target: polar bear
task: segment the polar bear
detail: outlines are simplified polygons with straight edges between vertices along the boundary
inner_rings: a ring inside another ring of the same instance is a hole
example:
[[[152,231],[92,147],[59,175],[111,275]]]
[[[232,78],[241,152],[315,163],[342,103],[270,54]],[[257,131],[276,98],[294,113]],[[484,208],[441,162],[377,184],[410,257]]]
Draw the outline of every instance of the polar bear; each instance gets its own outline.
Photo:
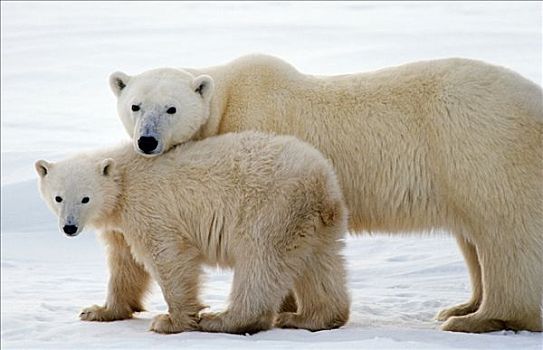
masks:
[[[130,144],[92,154],[83,154],[54,164],[43,161],[36,162],[41,195],[52,211],[58,215],[61,230],[69,236],[75,236],[88,225],[103,230],[109,249],[109,266],[111,274],[105,306],[93,306],[82,311],[81,319],[92,321],[110,321],[129,318],[133,312],[142,310],[141,300],[149,284],[150,276],[159,283],[170,313],[155,317],[151,325],[152,330],[161,333],[173,333],[195,329],[214,332],[251,333],[270,328],[275,319],[275,326],[316,330],[335,328],[343,325],[348,319],[350,298],[346,290],[346,278],[341,250],[344,244],[342,238],[347,229],[347,212],[340,188],[331,165],[316,149],[290,136],[276,136],[255,132],[223,135],[181,145],[160,157],[147,159],[136,154]],[[234,268],[234,277],[228,311],[198,315],[203,307],[198,295],[202,263]],[[300,305],[298,312],[277,313],[284,297],[292,288]]]
[[[438,319],[447,320],[441,327],[448,331],[481,332],[505,329],[542,331],[543,251],[543,109],[541,88],[507,69],[467,59],[446,59],[414,63],[367,73],[327,77],[306,75],[279,59],[262,55],[249,55],[224,65],[201,69],[156,69],[132,76],[117,72],[111,75],[110,84],[118,100],[119,115],[138,152],[147,156],[159,155],[175,145],[220,134],[250,129],[293,135],[313,145],[333,162],[350,214],[349,227],[351,231],[393,232],[447,230],[455,236],[468,265],[473,291],[470,301],[439,312]]]

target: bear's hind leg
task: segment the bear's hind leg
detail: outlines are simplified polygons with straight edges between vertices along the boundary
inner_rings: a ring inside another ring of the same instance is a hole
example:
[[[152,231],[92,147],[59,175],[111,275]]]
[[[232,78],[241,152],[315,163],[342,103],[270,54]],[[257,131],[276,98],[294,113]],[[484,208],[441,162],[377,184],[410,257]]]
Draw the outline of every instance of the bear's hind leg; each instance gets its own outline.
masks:
[[[517,330],[542,331],[541,307],[543,288],[543,239],[537,234],[530,234],[522,230],[529,226],[520,224],[515,227],[509,227],[509,232],[505,231],[507,226],[504,222],[487,225],[495,231],[490,230],[483,236],[475,238],[478,256],[481,263],[483,287],[483,297],[479,309],[474,313],[464,316],[452,316],[442,326],[442,330],[477,333],[507,329]]]
[[[459,234],[457,234],[456,239],[459,247],[465,259],[469,271],[472,288],[472,296],[470,300],[464,303],[453,306],[442,310],[437,314],[436,319],[440,321],[444,321],[453,316],[463,316],[477,311],[480,305],[482,297],[482,291],[481,268],[477,254],[476,247]]]
[[[239,334],[252,334],[272,327],[274,317],[282,302],[293,285],[293,270],[288,268],[289,264],[273,253],[273,248],[254,251],[236,262],[232,287],[230,295],[230,305],[226,311],[218,313],[202,313],[199,324],[200,330],[208,332],[219,332]]]
[[[133,313],[143,311],[142,300],[150,285],[150,277],[143,267],[134,260],[122,233],[113,231],[107,231],[102,233],[102,237],[107,246],[108,264],[110,272],[110,278],[108,284],[108,291],[105,306],[94,305],[90,307],[83,309],[80,315],[81,320],[90,321],[110,321],[121,320],[131,318]]]
[[[337,328],[343,326],[349,318],[350,298],[346,286],[344,262],[339,252],[342,245],[339,241],[330,244],[325,250],[315,253],[308,262],[305,270],[294,283],[298,304],[298,312],[283,312],[278,315],[275,321],[275,326],[283,328],[300,328],[314,331]],[[335,243],[337,247],[333,248]]]

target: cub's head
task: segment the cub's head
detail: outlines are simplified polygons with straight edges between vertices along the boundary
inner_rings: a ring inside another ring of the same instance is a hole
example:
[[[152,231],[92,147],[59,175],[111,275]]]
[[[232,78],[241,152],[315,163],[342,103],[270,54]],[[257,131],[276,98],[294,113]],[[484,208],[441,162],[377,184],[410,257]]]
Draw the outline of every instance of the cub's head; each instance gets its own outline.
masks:
[[[135,150],[140,154],[151,157],[159,155],[176,145],[191,140],[207,121],[209,117],[211,99],[213,94],[214,84],[212,78],[206,74],[195,77],[183,70],[166,68],[147,71],[139,75],[129,76],[121,72],[113,73],[110,77],[110,86],[118,100],[118,113],[125,128],[132,139]]]
[[[60,230],[69,236],[77,236],[87,224],[94,226],[114,207],[118,193],[118,187],[115,180],[116,176],[115,162],[111,159],[107,159],[97,162],[82,158],[76,158],[53,163],[40,160],[35,163],[35,168],[39,176],[39,188],[41,196],[48,206],[58,217]]]

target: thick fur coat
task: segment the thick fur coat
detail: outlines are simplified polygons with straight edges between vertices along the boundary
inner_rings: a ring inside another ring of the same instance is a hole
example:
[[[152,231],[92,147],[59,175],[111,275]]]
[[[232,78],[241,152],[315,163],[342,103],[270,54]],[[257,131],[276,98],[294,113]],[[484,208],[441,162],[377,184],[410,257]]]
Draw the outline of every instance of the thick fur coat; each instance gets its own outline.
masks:
[[[185,143],[156,158],[145,158],[135,153],[130,145],[91,154],[83,154],[58,163],[36,162],[42,197],[58,216],[61,229],[71,236],[77,235],[86,225],[101,229],[108,248],[111,277],[105,306],[93,306],[82,311],[82,320],[107,321],[129,318],[133,312],[142,310],[142,299],[152,278],[159,283],[170,313],[156,316],[150,328],[159,333],[174,333],[189,330],[239,333],[254,332],[269,328],[273,325],[314,330],[336,328],[348,320],[350,300],[347,292],[343,259],[340,253],[343,246],[342,238],[347,228],[347,213],[340,188],[331,165],[312,147],[290,136],[275,136],[254,132],[215,136],[202,141]],[[228,310],[218,314],[206,313],[198,315],[203,306],[198,296],[202,264],[234,268],[234,277]],[[298,306],[297,312],[279,312],[282,302],[290,290],[295,290]]]
[[[349,228],[355,232],[370,231],[397,232],[447,230],[455,236],[467,262],[474,293],[469,301],[439,312],[438,318],[445,321],[443,329],[452,331],[481,332],[505,329],[542,331],[543,265],[543,109],[541,88],[508,69],[466,59],[447,59],[414,63],[367,73],[327,77],[306,75],[279,59],[267,56],[255,55],[244,57],[224,65],[202,69],[156,69],[133,77],[119,72],[111,75],[111,86],[118,98],[119,114],[138,152],[153,156],[160,154],[174,145],[193,139],[203,139],[214,135],[251,129],[293,135],[315,146],[333,163],[350,213]],[[148,145],[142,137],[156,139],[144,152],[138,143]],[[165,113],[170,106],[177,106],[177,116]],[[138,105],[138,113],[130,109]]]

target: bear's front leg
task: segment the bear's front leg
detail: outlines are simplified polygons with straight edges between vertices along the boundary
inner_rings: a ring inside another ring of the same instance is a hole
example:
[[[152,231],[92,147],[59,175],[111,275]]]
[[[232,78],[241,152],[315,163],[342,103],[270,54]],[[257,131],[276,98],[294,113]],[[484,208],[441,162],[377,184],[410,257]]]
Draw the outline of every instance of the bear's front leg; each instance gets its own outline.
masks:
[[[134,312],[144,311],[142,300],[149,287],[150,281],[150,277],[143,267],[134,260],[129,247],[126,242],[122,233],[113,231],[105,231],[101,236],[106,244],[107,250],[108,264],[110,272],[110,277],[108,285],[108,294],[105,306],[94,305],[90,307],[83,309],[80,315],[80,319],[86,321],[101,321],[105,322],[131,318]]]
[[[198,330],[198,314],[204,307],[199,300],[199,281],[201,273],[200,255],[197,249],[188,244],[174,244],[165,240],[163,243],[159,242],[155,242],[156,246],[152,246],[153,256],[153,260],[155,264],[157,275],[157,280],[162,290],[165,300],[168,305],[168,314],[162,314],[155,317],[151,323],[150,330],[155,332],[164,334],[179,333],[185,331]]]

